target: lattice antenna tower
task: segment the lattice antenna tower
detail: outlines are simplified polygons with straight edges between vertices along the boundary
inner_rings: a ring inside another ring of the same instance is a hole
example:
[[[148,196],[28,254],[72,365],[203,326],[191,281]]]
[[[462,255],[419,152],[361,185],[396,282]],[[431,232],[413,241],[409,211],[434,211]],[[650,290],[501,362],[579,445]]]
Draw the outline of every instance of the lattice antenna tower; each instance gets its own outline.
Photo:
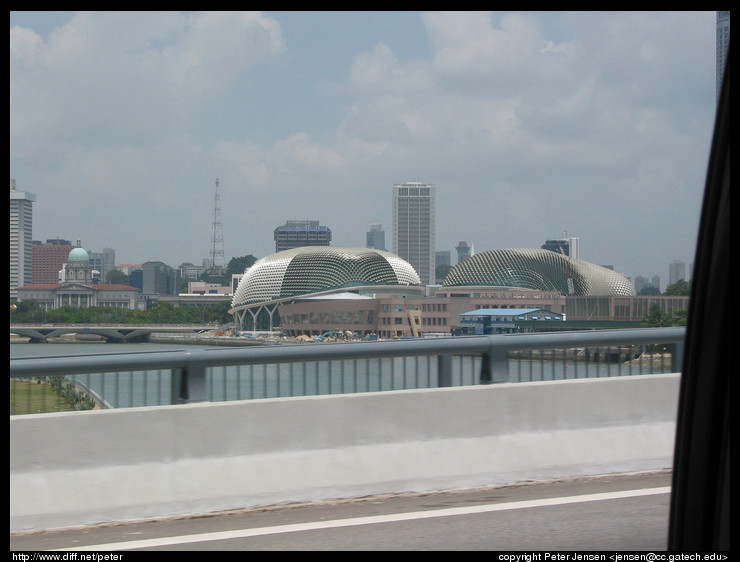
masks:
[[[213,216],[212,231],[212,244],[210,257],[211,265],[210,272],[214,274],[222,274],[225,270],[225,266],[223,240],[220,203],[219,184],[218,178],[216,179],[215,186],[215,200]]]

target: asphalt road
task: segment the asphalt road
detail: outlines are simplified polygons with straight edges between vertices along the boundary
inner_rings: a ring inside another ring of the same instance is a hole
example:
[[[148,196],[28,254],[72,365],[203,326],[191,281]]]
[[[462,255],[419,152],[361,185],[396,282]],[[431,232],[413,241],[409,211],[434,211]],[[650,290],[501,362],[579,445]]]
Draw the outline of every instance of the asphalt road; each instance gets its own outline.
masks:
[[[622,475],[522,484],[462,491],[399,495],[253,509],[198,517],[95,526],[82,529],[11,535],[10,551],[72,551],[117,552],[139,550],[184,551],[309,551],[313,550],[370,551],[476,550],[497,551],[601,551],[607,554],[622,551],[661,551],[666,549],[671,478],[669,470],[646,474]],[[82,560],[83,552],[67,556],[68,561]],[[125,552],[118,560],[125,562]]]

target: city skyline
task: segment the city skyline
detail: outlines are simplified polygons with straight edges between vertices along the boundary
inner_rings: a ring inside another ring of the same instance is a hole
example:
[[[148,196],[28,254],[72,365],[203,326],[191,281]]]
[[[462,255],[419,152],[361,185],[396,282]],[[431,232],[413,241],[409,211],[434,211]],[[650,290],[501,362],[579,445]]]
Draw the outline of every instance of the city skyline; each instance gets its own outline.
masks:
[[[638,292],[643,285],[648,285],[663,290],[680,280],[690,280],[693,263],[686,263],[675,259],[665,265],[668,271],[668,278],[667,282],[659,273],[649,274],[650,279],[645,275],[639,274],[633,278],[628,277],[633,283]],[[104,248],[102,252],[96,252],[91,250],[90,255],[95,257],[101,264],[97,268],[104,270],[119,269],[128,276],[130,267],[138,265],[134,263],[113,263],[110,256],[115,254],[115,248]],[[72,248],[81,247],[87,251],[95,246],[82,245],[79,239],[75,244],[68,240],[58,239],[48,239],[44,241],[33,239],[33,245],[46,246],[52,245],[57,248]],[[457,254],[456,264],[475,254],[473,246],[468,246],[466,241],[459,241],[456,248]],[[372,237],[371,234],[384,234],[381,223],[372,223],[370,231],[366,232],[367,238],[366,248],[385,249],[372,244],[371,240],[378,240],[378,238]],[[60,255],[58,268],[50,270],[45,274],[54,276],[54,281],[60,276],[66,262],[67,253],[72,250],[63,250]],[[570,250],[563,252],[562,248],[555,249],[551,244],[557,240],[546,240],[541,248],[567,255],[571,255]],[[200,265],[188,261],[192,266],[199,267],[205,272],[210,266],[208,258],[203,258]],[[442,254],[446,252],[448,260],[443,262],[450,266],[455,264],[448,263],[451,256],[451,250],[442,250]],[[578,238],[561,239],[561,242],[575,243],[577,248]],[[440,251],[436,251],[434,263],[439,266],[439,257]],[[183,263],[178,265],[165,263],[166,266],[176,269]],[[316,222],[318,227],[318,221],[287,221],[286,226],[293,222]],[[107,266],[101,265],[107,258],[109,262]],[[578,259],[577,250],[571,257]],[[324,241],[321,245],[329,246],[331,244]],[[152,260],[153,263],[162,262],[162,260]],[[45,263],[40,265],[47,268],[49,264]],[[11,281],[13,278],[13,270],[11,266]],[[274,248],[275,253],[283,249]],[[33,198],[33,194],[28,194]],[[299,244],[304,246],[309,244]],[[605,267],[610,267],[607,263]],[[28,285],[33,283],[24,283]]]
[[[78,238],[90,249],[114,248],[121,264],[159,260],[174,266],[209,256],[213,210],[213,181],[219,177],[225,258],[252,254],[259,258],[274,251],[273,228],[290,220],[318,220],[333,230],[332,245],[364,246],[368,224],[392,225],[390,195],[393,184],[419,180],[437,186],[436,249],[453,250],[461,239],[475,244],[476,251],[513,247],[535,247],[567,230],[580,239],[582,260],[609,265],[629,276],[666,276],[670,261],[692,262],[715,106],[715,12],[548,12],[544,13],[296,12],[237,13],[119,12],[85,13],[11,12],[11,174],[20,190],[35,193],[33,239]]]

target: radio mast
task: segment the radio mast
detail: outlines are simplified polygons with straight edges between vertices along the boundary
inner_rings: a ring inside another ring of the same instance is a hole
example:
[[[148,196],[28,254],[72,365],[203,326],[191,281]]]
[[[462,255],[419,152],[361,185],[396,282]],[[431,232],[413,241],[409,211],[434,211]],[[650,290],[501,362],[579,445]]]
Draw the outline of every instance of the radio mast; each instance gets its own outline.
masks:
[[[210,256],[211,263],[209,273],[217,275],[223,274],[225,270],[223,240],[221,218],[219,186],[219,182],[217,177],[215,184],[215,200],[213,216],[212,231],[212,244]]]

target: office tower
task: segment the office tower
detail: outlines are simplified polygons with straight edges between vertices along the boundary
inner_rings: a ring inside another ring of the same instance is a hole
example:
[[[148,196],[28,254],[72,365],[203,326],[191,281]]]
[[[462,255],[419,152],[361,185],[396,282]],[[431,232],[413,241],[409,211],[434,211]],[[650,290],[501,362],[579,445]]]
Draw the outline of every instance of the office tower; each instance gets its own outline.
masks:
[[[440,265],[451,266],[451,252],[448,250],[441,251],[437,251],[435,254],[435,261],[436,267],[439,267]]]
[[[568,237],[566,232],[562,238],[558,238],[548,239],[540,248],[544,249],[577,259],[579,259],[579,238]]]
[[[223,274],[226,268],[224,253],[223,239],[221,219],[221,213],[219,189],[219,182],[217,178],[215,184],[216,188],[215,195],[214,213],[212,227],[212,236],[211,240],[212,246],[210,257],[210,273],[217,275]]]
[[[660,292],[660,280],[659,276],[655,275],[650,279],[643,276],[639,276],[635,277],[634,283],[635,291],[639,294],[648,289],[658,293]]]
[[[635,290],[638,294],[645,288],[649,285],[648,278],[641,276],[636,276],[633,283]]]
[[[274,231],[275,251],[277,252],[298,247],[313,246],[329,246],[331,241],[332,235],[331,231],[328,227],[320,225],[319,221],[307,220],[302,221],[287,221],[285,225],[277,227]]]
[[[447,250],[435,252],[435,284],[439,285],[443,282],[444,278],[452,267],[451,258],[451,252]]]
[[[60,272],[63,268],[71,251],[74,247],[69,240],[57,239],[47,239],[45,243],[34,242],[32,249],[32,284],[39,285],[58,284],[60,279]]]
[[[721,86],[725,63],[729,47],[730,37],[730,11],[717,11],[716,30],[716,84],[717,100],[721,90]]]
[[[412,265],[417,272],[423,285],[434,284],[435,277],[435,186],[418,182],[393,185],[393,252]]]
[[[679,260],[675,260],[669,264],[669,285],[673,284],[680,280],[686,280],[686,272],[685,263]]]
[[[32,283],[32,206],[36,199],[35,194],[17,190],[15,180],[11,179],[10,184],[10,298],[14,300],[17,296],[16,288]]]
[[[148,262],[142,266],[142,293],[145,295],[177,295],[180,289],[182,278],[182,272],[171,267],[161,262]]]
[[[386,251],[385,244],[385,232],[382,228],[382,223],[370,223],[370,230],[366,234],[366,247],[379,250]]]
[[[90,260],[91,265],[95,271],[99,272],[99,276],[101,283],[105,283],[109,272],[115,268],[115,250],[111,248],[104,248],[102,252],[89,252]]]
[[[460,263],[472,255],[472,247],[468,245],[466,241],[460,241],[456,247],[457,255],[457,263]]]
[[[93,270],[97,272],[97,276],[100,280],[101,283],[105,283],[108,272],[115,268],[115,250],[110,248],[104,248],[102,252],[89,252],[90,263]]]

